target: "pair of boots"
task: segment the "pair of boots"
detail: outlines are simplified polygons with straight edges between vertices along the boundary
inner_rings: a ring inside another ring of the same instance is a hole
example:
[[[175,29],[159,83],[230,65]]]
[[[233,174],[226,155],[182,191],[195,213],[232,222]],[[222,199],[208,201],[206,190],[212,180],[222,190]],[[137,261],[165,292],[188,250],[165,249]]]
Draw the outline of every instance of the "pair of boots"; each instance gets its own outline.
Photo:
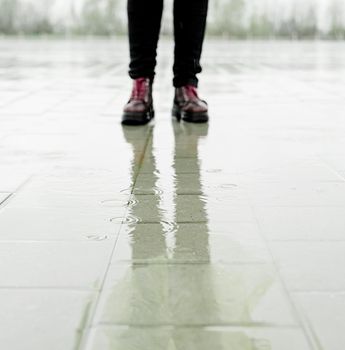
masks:
[[[129,125],[141,125],[146,124],[154,118],[154,113],[152,93],[152,83],[149,78],[134,79],[132,93],[130,98],[124,109],[122,120],[122,124]],[[187,85],[182,87],[176,88],[172,114],[179,120],[195,123],[204,123],[208,121],[208,108],[207,103],[199,98],[198,95],[197,88],[192,85]]]

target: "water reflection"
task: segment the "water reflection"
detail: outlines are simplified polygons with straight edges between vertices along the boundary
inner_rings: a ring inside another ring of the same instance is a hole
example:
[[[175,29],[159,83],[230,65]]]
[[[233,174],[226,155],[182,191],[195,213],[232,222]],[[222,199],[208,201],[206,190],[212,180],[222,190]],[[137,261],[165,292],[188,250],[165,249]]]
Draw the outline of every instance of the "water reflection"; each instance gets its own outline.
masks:
[[[262,301],[266,296],[276,304],[277,292],[275,288],[269,293],[274,281],[272,273],[267,267],[259,266],[224,265],[212,263],[210,252],[210,233],[206,202],[202,184],[198,148],[201,139],[207,137],[207,125],[189,125],[173,123],[174,140],[175,144],[172,161],[173,181],[170,186],[160,187],[160,178],[152,135],[153,129],[146,127],[139,129],[123,128],[124,136],[133,148],[132,177],[134,199],[127,215],[136,220],[126,224],[130,250],[130,254],[116,262],[126,248],[120,241],[115,256],[115,264],[111,280],[105,309],[100,322],[126,326],[122,328],[109,331],[109,349],[154,349],[166,350],[175,349],[256,350],[258,342],[264,342],[267,350],[273,349],[267,337],[252,339],[252,330],[244,328],[249,325],[263,326],[276,320],[281,323],[292,325],[291,316],[285,307],[281,307],[278,292],[278,305],[277,309],[271,307],[270,302]],[[193,176],[188,177],[191,186],[184,185],[185,168],[180,168],[181,160],[188,159]],[[168,192],[173,200],[169,203],[164,196]],[[133,134],[140,131],[143,135],[138,138]],[[193,188],[193,193],[188,192],[188,187]],[[263,307],[256,308],[261,302]]]
[[[133,138],[132,129],[124,128],[124,134],[127,141],[131,144],[133,150],[132,173],[133,194],[132,203],[127,216],[135,219],[133,225],[128,225],[131,242],[131,260],[135,262],[146,262],[157,259],[165,262],[180,263],[193,261],[206,263],[210,261],[208,219],[206,207],[207,200],[203,192],[200,176],[200,162],[198,154],[199,141],[207,136],[208,130],[208,125],[186,125],[174,122],[173,126],[174,138],[174,152],[171,162],[171,182],[163,185],[157,163],[153,142],[153,134],[143,151],[141,142]],[[180,160],[187,160],[191,176],[186,177],[185,163]],[[143,134],[148,134],[154,130],[145,126],[142,130]]]

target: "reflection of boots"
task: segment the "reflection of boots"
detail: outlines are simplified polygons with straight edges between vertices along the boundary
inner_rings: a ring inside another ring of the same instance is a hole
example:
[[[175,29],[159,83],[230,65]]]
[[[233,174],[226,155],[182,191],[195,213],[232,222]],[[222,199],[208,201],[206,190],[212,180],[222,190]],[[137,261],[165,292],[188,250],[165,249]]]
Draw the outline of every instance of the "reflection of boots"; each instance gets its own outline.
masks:
[[[184,145],[190,149],[193,144],[195,148],[195,158],[198,158],[198,152],[197,148],[200,140],[205,139],[208,135],[209,127],[208,123],[195,124],[189,123],[180,123],[176,120],[173,119],[173,124],[172,122],[174,132],[175,140],[175,152],[182,149],[180,148]]]
[[[148,138],[153,129],[153,125],[143,125],[139,127],[135,128],[125,125],[122,126],[123,136],[124,138],[127,143],[133,147],[133,151],[135,152],[139,152],[143,150]]]
[[[149,125],[144,125],[135,127],[124,125],[122,125],[123,136],[128,145],[131,147],[133,156],[131,162],[131,178],[132,176],[131,186],[133,186],[138,171],[142,163],[145,154],[146,148],[145,146],[150,135],[152,131],[153,125],[147,124]],[[128,188],[128,190],[132,191],[132,188]]]
[[[139,78],[135,80],[134,79],[132,93],[130,99],[124,108],[122,120],[122,123],[128,125],[140,125],[147,124],[150,120],[154,118],[154,113],[152,95],[152,84],[149,78]]]
[[[174,102],[173,110],[173,114],[178,120],[182,119],[183,121],[197,123],[203,123],[209,121],[208,112],[208,107],[207,103],[199,98],[196,86],[187,85],[179,88],[176,88]]]

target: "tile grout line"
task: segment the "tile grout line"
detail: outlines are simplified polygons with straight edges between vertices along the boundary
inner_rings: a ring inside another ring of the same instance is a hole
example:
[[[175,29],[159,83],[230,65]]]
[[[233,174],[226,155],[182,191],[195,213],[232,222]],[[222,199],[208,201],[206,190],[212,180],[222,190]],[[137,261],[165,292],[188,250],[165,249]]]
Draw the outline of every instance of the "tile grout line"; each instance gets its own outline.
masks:
[[[14,200],[15,197],[18,192],[32,179],[33,175],[30,175],[27,179],[20,184],[13,192],[9,193],[9,194],[4,200],[0,202],[0,212],[10,201]]]
[[[187,324],[162,323],[156,324],[135,324],[103,322],[98,322],[93,328],[101,327],[118,328],[128,327],[132,328],[147,329],[159,329],[163,328],[182,329],[194,329],[217,328],[229,329],[238,328],[263,329],[288,330],[286,329],[296,330],[300,330],[300,326],[291,324],[279,324],[267,322],[258,322],[248,323],[244,322],[214,323]]]
[[[1,201],[0,202],[0,209],[2,209],[7,203],[11,198],[12,196],[13,198],[14,193],[12,193],[4,192],[8,195]]]
[[[287,286],[282,276],[278,273],[288,298],[289,298],[291,304],[295,311],[298,318],[301,323],[303,331],[306,337],[308,342],[311,347],[317,350],[323,350],[321,343],[309,319],[306,314],[302,312],[301,308],[295,303],[293,295],[294,293],[293,291],[289,291]],[[313,154],[315,158],[319,160],[325,167],[332,171],[335,175],[339,176],[342,181],[338,182],[341,183],[344,181],[344,178],[337,170],[330,166],[330,164],[317,152],[313,149]],[[261,226],[257,217],[256,218],[260,231],[264,238],[267,245],[271,252],[270,244],[263,235]],[[299,141],[302,140],[300,136],[298,136],[295,138]],[[298,207],[297,205],[293,207]]]
[[[80,287],[59,286],[53,286],[55,285],[49,286],[12,286],[8,285],[10,286],[0,286],[0,290],[10,290],[23,291],[34,290],[32,291],[41,290],[62,291],[89,292],[97,292],[98,290],[99,289],[95,289],[84,287],[86,288]]]
[[[276,260],[274,256],[271,248],[263,233],[261,225],[252,202],[250,202],[255,221],[269,254],[272,259],[272,264],[275,270],[278,279],[281,284],[286,298],[294,315],[295,316],[301,330],[305,337],[310,349],[317,350],[321,350],[318,345],[318,341],[313,332],[310,336],[310,330],[305,325],[304,316],[301,314],[299,309],[295,303],[291,294],[290,293],[284,280],[280,273]]]
[[[280,273],[279,268],[275,259],[269,242],[263,234],[263,230],[256,212],[256,206],[253,202],[251,198],[249,198],[249,204],[251,208],[256,225],[272,260],[272,265],[273,265],[279,280],[285,293],[287,301],[291,308],[291,310],[295,316],[298,323],[299,324],[308,344],[311,349],[315,349],[316,346],[314,341],[318,342],[313,335],[310,335],[309,329],[305,325],[304,319],[296,305],[291,295],[283,278]],[[294,135],[293,139],[297,142],[300,141],[300,137]],[[313,156],[318,159],[317,153],[313,150]],[[321,350],[318,348],[317,346],[317,350]]]
[[[65,102],[70,100],[74,98],[77,94],[78,96],[78,92],[70,92],[72,93],[63,98],[51,106],[46,109],[43,113],[43,115],[48,114],[46,113],[54,112],[55,108],[57,107],[57,108]],[[121,71],[125,64],[121,64],[117,67],[117,71]],[[48,86],[54,86],[54,84],[50,85]],[[100,76],[99,79],[101,79]]]
[[[105,271],[99,290],[93,304],[90,308],[89,315],[86,317],[87,319],[84,324],[84,329],[80,330],[81,335],[76,345],[75,350],[81,350],[86,349],[89,339],[89,333],[94,319],[99,306],[100,301],[104,287],[111,265],[112,259],[114,255],[118,240],[121,233],[125,218],[128,212],[129,206],[127,205],[122,222],[119,228],[118,233],[111,252],[109,258],[108,264]],[[129,197],[132,195],[134,190],[136,181],[140,171],[145,155],[148,145],[152,137],[152,126],[149,131],[139,163],[138,167],[134,173],[134,179]]]
[[[21,96],[17,97],[16,97],[12,100],[8,101],[3,105],[0,108],[1,109],[9,107],[7,106],[11,106],[14,104],[19,101],[25,100],[26,98],[34,95],[42,91],[45,91],[47,88],[48,87],[54,86],[54,83],[50,84],[45,84],[36,89],[30,91]]]
[[[339,177],[341,178],[342,182],[344,182],[345,180],[345,176],[338,171],[340,170],[338,170],[325,159],[324,160],[324,156],[320,155],[318,155],[319,159],[323,164],[326,167]]]

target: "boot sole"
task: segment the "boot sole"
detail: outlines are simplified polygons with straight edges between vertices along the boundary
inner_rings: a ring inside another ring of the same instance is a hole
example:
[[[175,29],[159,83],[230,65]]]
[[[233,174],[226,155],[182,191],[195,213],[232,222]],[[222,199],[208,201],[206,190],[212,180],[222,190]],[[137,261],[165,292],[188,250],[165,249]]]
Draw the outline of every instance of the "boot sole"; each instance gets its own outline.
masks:
[[[149,123],[154,117],[155,113],[153,109],[150,109],[150,110],[144,113],[137,113],[133,112],[129,113],[124,113],[122,117],[122,122],[120,122],[124,125],[134,125],[132,126],[139,125],[144,125]]]
[[[196,113],[186,112],[181,110],[178,106],[174,104],[172,112],[172,116],[174,117],[179,121],[183,121],[191,123],[207,123],[209,120],[209,116],[207,112]]]

